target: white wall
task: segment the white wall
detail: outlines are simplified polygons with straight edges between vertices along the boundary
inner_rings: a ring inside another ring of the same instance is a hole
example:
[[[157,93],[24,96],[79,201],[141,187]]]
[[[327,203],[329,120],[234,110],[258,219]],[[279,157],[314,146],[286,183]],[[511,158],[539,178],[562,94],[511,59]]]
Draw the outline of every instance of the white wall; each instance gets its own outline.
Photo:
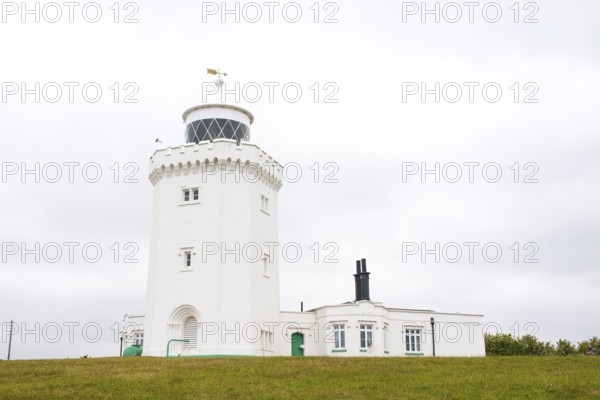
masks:
[[[238,253],[223,256],[222,249],[242,249],[250,243],[255,243],[263,250],[265,242],[277,242],[277,193],[281,185],[281,167],[256,145],[242,142],[239,147],[233,140],[220,139],[212,143],[188,144],[178,148],[158,150],[150,160],[150,178],[154,185],[154,198],[150,249],[146,320],[145,355],[165,356],[167,340],[182,338],[181,324],[187,314],[196,314],[199,324],[198,350],[184,352],[182,344],[174,343],[170,349],[172,353],[186,355],[237,354],[242,355],[260,355],[260,341],[253,343],[255,336],[246,324],[260,324],[279,320],[279,290],[278,257],[275,253],[266,278],[262,261],[250,262]],[[200,188],[199,202],[183,202],[182,189],[187,188]],[[191,248],[193,253],[193,266],[188,272],[184,268],[183,248]],[[261,194],[269,198],[269,213],[261,212]],[[189,307],[174,319],[172,315],[177,308],[185,305]],[[212,332],[217,329],[216,333],[202,336],[203,326]],[[261,168],[267,163],[275,164],[275,168]],[[206,250],[216,250],[218,254],[208,255]],[[258,247],[246,247],[250,252]],[[246,168],[248,164],[259,168]],[[231,332],[226,335],[221,334],[226,330]]]
[[[362,302],[322,307],[305,313],[293,312],[281,312],[282,327],[277,336],[281,343],[281,351],[283,355],[291,355],[291,344],[288,339],[294,331],[305,334],[305,355],[346,357],[351,356],[432,356],[433,350],[430,317],[435,318],[435,344],[436,356],[485,356],[485,347],[482,334],[483,316],[475,314],[455,314],[430,311],[408,310],[387,308],[380,304],[367,301]],[[409,327],[421,329],[421,352],[407,352],[404,331]],[[334,352],[332,323],[340,323],[345,325],[346,351]],[[373,347],[366,352],[360,352],[360,324],[373,324]],[[387,348],[384,347],[384,330],[387,325]]]

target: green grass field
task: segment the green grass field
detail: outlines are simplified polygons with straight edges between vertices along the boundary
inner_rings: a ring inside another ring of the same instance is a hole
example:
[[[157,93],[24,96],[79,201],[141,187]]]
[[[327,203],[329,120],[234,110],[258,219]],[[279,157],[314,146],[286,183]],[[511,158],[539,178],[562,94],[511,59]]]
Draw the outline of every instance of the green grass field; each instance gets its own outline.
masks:
[[[325,400],[334,398],[355,399],[600,399],[600,357],[571,356],[567,357],[514,357],[461,358],[224,358],[218,359],[184,358],[179,359],[125,358],[25,361],[0,361],[0,399],[212,399],[217,398],[298,399],[317,398]]]

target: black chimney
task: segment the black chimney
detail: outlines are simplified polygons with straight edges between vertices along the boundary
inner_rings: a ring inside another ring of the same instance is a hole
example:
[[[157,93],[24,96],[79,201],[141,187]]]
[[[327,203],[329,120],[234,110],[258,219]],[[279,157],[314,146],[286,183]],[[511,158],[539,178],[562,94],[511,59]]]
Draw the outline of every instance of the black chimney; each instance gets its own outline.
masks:
[[[353,276],[355,276],[355,287],[356,301],[366,300],[370,300],[369,285],[369,277],[370,273],[366,269],[366,259],[356,260],[356,265],[357,273]]]
[[[356,260],[356,274],[354,275],[355,279],[355,298],[357,302],[361,297],[361,286],[360,282],[361,268],[361,264],[360,260]]]

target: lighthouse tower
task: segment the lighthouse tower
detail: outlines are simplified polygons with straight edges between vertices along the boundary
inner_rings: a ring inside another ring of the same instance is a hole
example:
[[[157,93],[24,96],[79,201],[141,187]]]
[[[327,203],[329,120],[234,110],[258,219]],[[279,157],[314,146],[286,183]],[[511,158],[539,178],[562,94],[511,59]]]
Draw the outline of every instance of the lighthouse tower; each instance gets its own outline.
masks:
[[[185,143],[179,147],[157,150],[150,160],[150,180],[154,186],[144,344],[144,356],[265,355],[274,350],[272,326],[279,321],[279,273],[277,196],[282,184],[282,166],[250,140],[250,127],[254,119],[253,115],[243,108],[224,104],[207,104],[188,109],[183,115],[185,126]]]

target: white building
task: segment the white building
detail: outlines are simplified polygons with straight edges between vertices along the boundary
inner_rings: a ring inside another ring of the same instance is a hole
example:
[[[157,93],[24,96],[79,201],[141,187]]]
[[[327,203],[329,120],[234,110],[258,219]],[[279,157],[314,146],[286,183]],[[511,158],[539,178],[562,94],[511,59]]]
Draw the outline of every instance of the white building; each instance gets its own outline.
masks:
[[[279,255],[273,249],[278,240],[277,194],[282,185],[282,166],[250,140],[250,126],[254,119],[251,113],[239,107],[222,104],[208,104],[189,109],[184,114],[186,145],[156,151],[150,160],[150,179],[154,187],[146,314],[144,318],[126,316],[125,321],[139,324],[127,331],[128,336],[137,335],[138,344],[142,331],[144,356],[261,356],[265,355],[354,356],[422,356],[435,355],[448,356],[485,356],[482,333],[483,315],[438,313],[433,311],[388,308],[369,299],[369,277],[365,260],[358,261],[355,277],[355,301],[338,305],[320,307],[306,312],[285,312],[279,310]]]

